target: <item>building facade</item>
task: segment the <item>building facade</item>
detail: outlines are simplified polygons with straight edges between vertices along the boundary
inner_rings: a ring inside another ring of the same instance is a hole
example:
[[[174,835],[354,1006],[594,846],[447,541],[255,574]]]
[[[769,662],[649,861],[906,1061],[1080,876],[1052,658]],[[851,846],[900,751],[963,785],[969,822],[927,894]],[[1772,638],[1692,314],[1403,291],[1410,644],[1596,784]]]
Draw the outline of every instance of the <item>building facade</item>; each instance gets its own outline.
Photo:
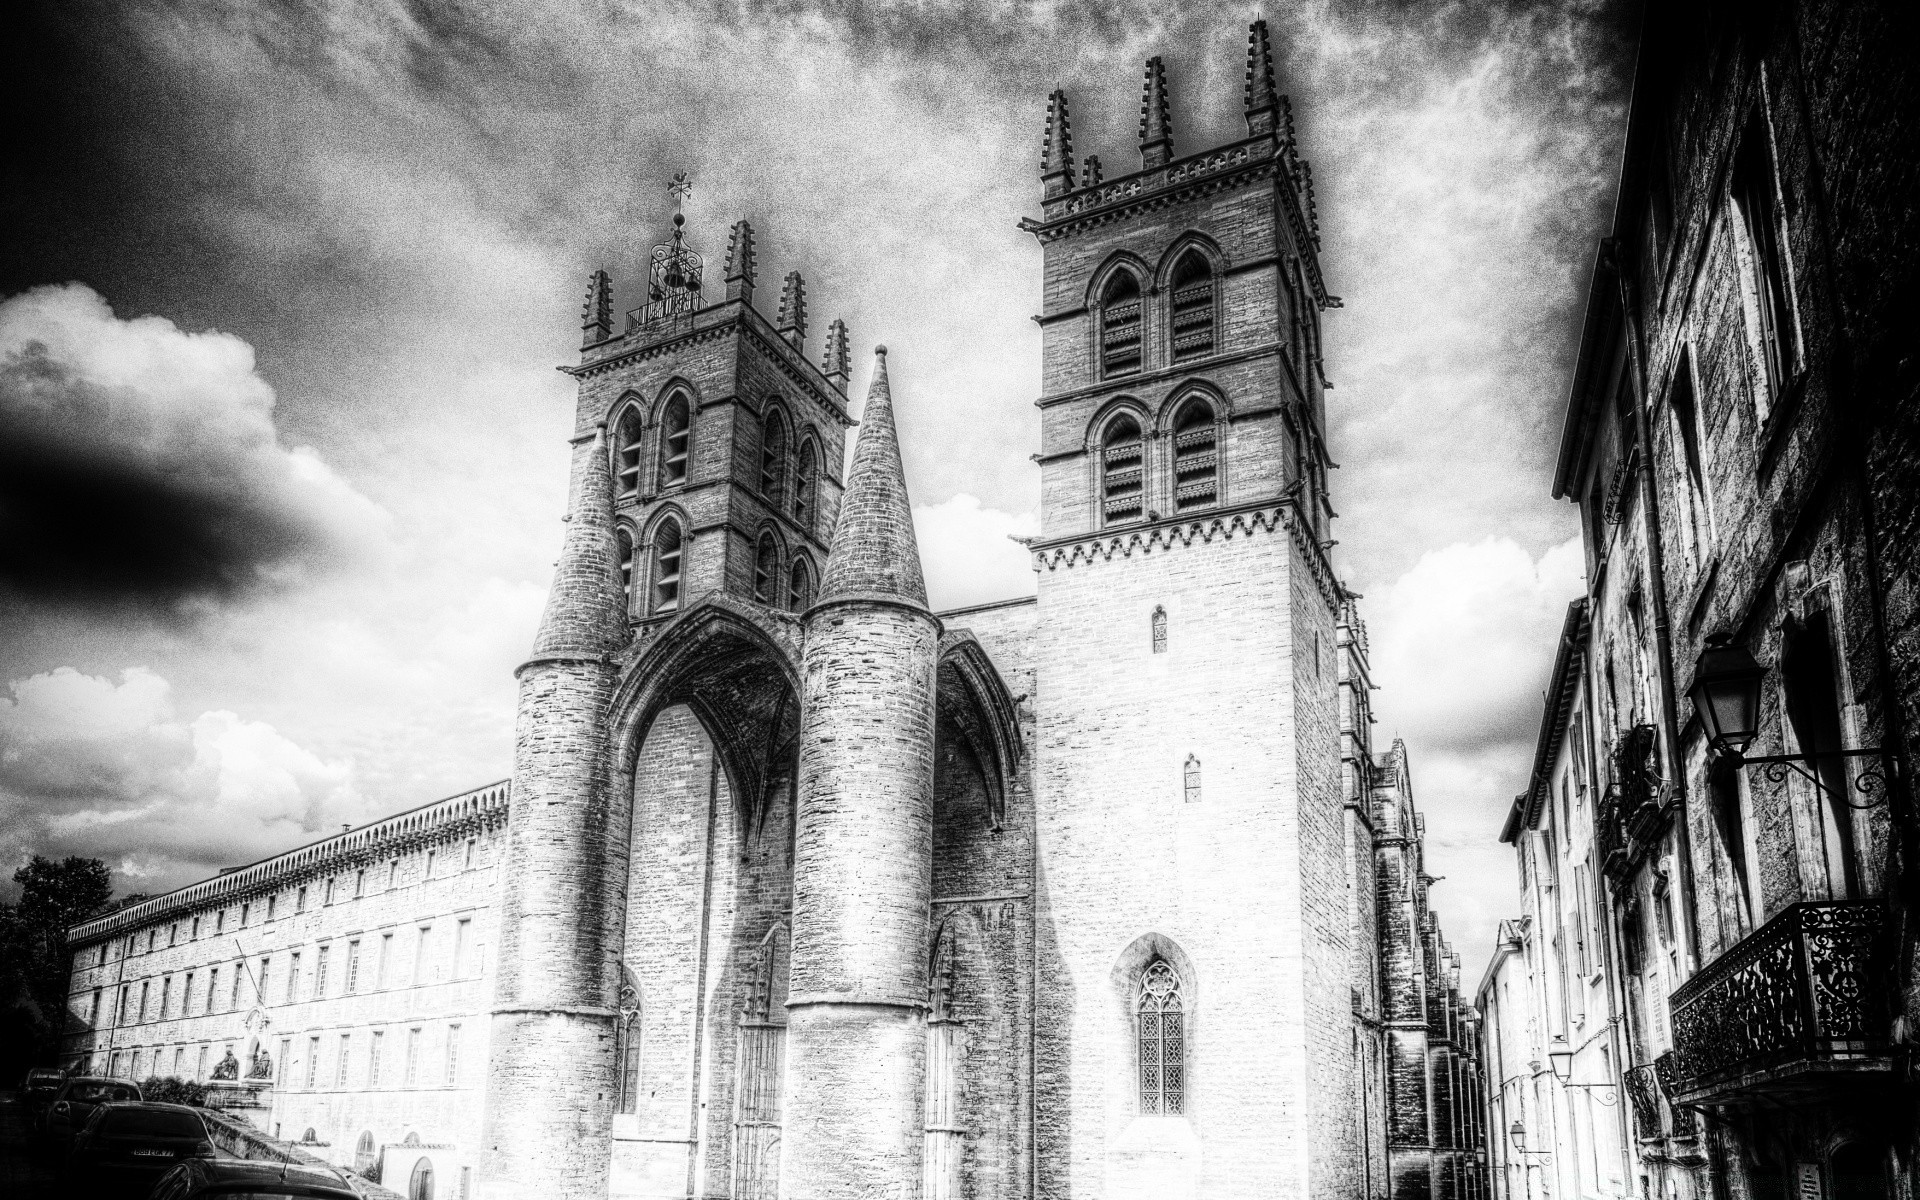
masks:
[[[479,1013],[473,1085],[441,1119],[416,1108],[422,1139],[454,1146],[477,1195],[505,1197],[1343,1197],[1473,1200],[1484,1193],[1476,1025],[1432,909],[1404,748],[1372,749],[1363,625],[1331,567],[1321,315],[1336,304],[1321,275],[1311,178],[1274,79],[1265,23],[1250,31],[1242,140],[1176,156],[1161,61],[1147,64],[1137,170],[1108,181],[1096,156],[1076,162],[1065,95],[1049,100],[1039,217],[1023,223],[1042,245],[1042,534],[1031,543],[1037,596],[952,612],[930,612],[906,493],[886,351],[880,348],[849,461],[848,332],[833,322],[817,365],[809,352],[806,284],[789,273],[771,321],[758,308],[754,230],[735,224],[716,296],[679,222],[654,254],[645,299],[616,330],[612,279],[594,272],[585,302],[568,521],[555,583],[521,686],[513,779],[474,868]],[[190,903],[170,896],[109,920],[138,937]],[[295,1080],[312,1013],[267,1009],[275,1030],[292,1030]],[[355,1097],[315,1130],[327,1141],[371,1120]],[[337,871],[330,843],[288,856],[319,877]],[[367,1001],[365,1018],[413,1027],[395,1001]],[[408,908],[405,921],[440,929],[450,917]]]
[[[1598,868],[1622,1031],[1615,1069],[1633,1119],[1638,1193],[1680,1198],[1913,1196],[1916,1152],[1908,1048],[1916,1014],[1911,930],[1915,833],[1909,737],[1917,699],[1914,583],[1916,372],[1911,347],[1920,234],[1911,199],[1920,177],[1920,106],[1910,17],[1883,5],[1810,2],[1736,8],[1687,3],[1648,10],[1614,226],[1597,259],[1553,490],[1580,505],[1590,572],[1578,690],[1597,797],[1587,869]],[[1696,690],[1750,701],[1753,719],[1724,724]],[[1532,828],[1530,792],[1511,828]]]

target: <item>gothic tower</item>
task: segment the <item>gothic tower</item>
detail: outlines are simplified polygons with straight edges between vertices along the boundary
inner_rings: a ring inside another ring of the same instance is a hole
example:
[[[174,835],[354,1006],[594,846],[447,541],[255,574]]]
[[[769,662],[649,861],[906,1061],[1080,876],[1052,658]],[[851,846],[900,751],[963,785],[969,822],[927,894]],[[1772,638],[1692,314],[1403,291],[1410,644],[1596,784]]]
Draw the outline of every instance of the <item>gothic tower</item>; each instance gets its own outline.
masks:
[[[1339,590],[1328,565],[1320,313],[1337,304],[1321,278],[1311,176],[1294,143],[1287,99],[1275,90],[1266,25],[1253,24],[1248,53],[1244,139],[1183,155],[1176,153],[1163,63],[1146,64],[1136,171],[1109,178],[1091,156],[1076,180],[1066,95],[1052,95],[1042,156],[1042,216],[1024,223],[1043,245],[1042,538],[1033,544],[1040,585],[1034,657],[1040,706],[1035,771],[1042,928],[1053,958],[1040,969],[1042,1115],[1041,1194],[1103,1196],[1314,1197],[1352,1194],[1357,1137],[1334,629]]]

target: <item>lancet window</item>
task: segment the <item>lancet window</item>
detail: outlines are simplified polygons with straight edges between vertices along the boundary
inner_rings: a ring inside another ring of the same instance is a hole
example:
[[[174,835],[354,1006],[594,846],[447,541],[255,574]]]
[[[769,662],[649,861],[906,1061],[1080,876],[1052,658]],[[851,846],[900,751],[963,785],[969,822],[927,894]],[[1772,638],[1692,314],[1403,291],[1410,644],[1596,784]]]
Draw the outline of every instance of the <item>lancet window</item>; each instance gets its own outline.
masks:
[[[790,570],[788,584],[788,607],[795,612],[803,612],[812,605],[815,593],[815,586],[812,571],[807,561],[803,558],[796,558]]]
[[[1109,424],[1102,440],[1101,455],[1101,488],[1105,521],[1110,525],[1139,519],[1144,514],[1144,443],[1138,422],[1132,416],[1122,415]]]
[[[678,611],[681,593],[683,545],[681,528],[677,520],[669,518],[657,527],[654,534],[652,593],[652,610],[656,615]]]
[[[1101,299],[1100,329],[1102,374],[1106,377],[1135,373],[1140,370],[1142,361],[1142,299],[1138,279],[1130,272],[1123,270],[1115,273],[1107,285]]]
[[[811,529],[817,484],[818,460],[815,444],[809,439],[802,444],[795,477],[792,510],[794,520],[804,528]]]
[[[1140,1096],[1140,1113],[1147,1115],[1179,1115],[1185,1112],[1184,1043],[1184,1009],[1179,976],[1164,959],[1155,959],[1142,974],[1136,1005]]]
[[[779,558],[778,547],[771,533],[764,533],[757,544],[754,565],[754,598],[761,603],[776,604],[781,598],[778,593],[779,569]]]
[[[635,548],[632,533],[623,526],[616,533],[616,551],[623,593],[627,610],[631,611],[636,558]]]
[[[1176,364],[1211,355],[1215,348],[1215,289],[1211,264],[1199,250],[1190,250],[1179,262],[1172,277],[1171,314],[1172,358]]]
[[[618,419],[615,428],[615,466],[617,494],[623,497],[636,495],[640,484],[643,425],[639,411],[630,405]]]
[[[1167,615],[1163,607],[1156,606],[1151,617],[1151,647],[1153,654],[1165,653],[1167,649]]]
[[[616,1078],[617,1098],[616,1113],[636,1113],[640,1076],[640,1030],[641,1002],[637,981],[630,970],[623,966],[621,972],[621,985],[618,1000],[616,1035]]]
[[[1213,506],[1219,499],[1219,479],[1216,426],[1211,408],[1203,400],[1195,399],[1188,402],[1177,418],[1174,437],[1175,512]]]
[[[1183,785],[1185,803],[1198,803],[1201,798],[1201,764],[1197,756],[1189,754],[1183,769]]]
[[[662,412],[660,438],[660,460],[659,483],[662,488],[685,482],[687,478],[690,448],[691,412],[687,395],[678,392],[670,397]]]
[[[1763,420],[1777,393],[1798,368],[1798,332],[1793,306],[1769,136],[1764,113],[1756,112],[1734,164],[1730,192],[1738,223],[1737,251],[1745,277],[1745,306],[1759,374],[1758,410]]]
[[[766,416],[761,449],[760,490],[775,509],[781,508],[784,489],[788,438],[785,417],[776,409],[770,409]]]

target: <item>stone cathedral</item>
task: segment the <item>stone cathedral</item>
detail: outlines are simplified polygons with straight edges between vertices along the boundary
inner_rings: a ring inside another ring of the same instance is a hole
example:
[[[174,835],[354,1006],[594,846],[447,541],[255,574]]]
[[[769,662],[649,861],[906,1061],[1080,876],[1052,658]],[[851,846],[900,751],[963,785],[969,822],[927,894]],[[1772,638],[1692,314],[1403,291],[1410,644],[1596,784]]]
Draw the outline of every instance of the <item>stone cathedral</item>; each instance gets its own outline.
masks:
[[[914,348],[877,349],[855,432],[848,330],[836,320],[816,355],[798,272],[765,304],[751,226],[736,223],[718,281],[675,227],[653,254],[645,300],[616,328],[612,280],[596,271],[587,294],[567,526],[551,598],[522,668],[512,788],[396,821],[395,844],[431,846],[444,811],[475,865],[478,1063],[464,1100],[369,1108],[383,1053],[377,1006],[309,1040],[333,996],[325,949],[293,956],[292,1009],[248,1017],[287,1030],[275,1116],[333,1146],[438,1145],[438,1178],[483,1197],[735,1197],[741,1200],[1477,1198],[1484,1194],[1474,1020],[1432,911],[1403,748],[1373,749],[1365,629],[1332,568],[1321,315],[1340,304],[1323,280],[1312,182],[1258,21],[1247,52],[1243,140],[1177,156],[1161,60],[1147,63],[1137,169],[1109,179],[1093,155],[1075,163],[1065,94],[1048,101],[1039,216],[1022,223],[1041,243],[1043,532],[1030,544],[1038,595],[950,612],[929,609],[893,413],[913,404]],[[378,826],[222,878],[197,904],[235,905],[241,890],[325,878],[330,913],[342,863],[386,860]],[[90,933],[134,942],[168,915],[164,896]]]

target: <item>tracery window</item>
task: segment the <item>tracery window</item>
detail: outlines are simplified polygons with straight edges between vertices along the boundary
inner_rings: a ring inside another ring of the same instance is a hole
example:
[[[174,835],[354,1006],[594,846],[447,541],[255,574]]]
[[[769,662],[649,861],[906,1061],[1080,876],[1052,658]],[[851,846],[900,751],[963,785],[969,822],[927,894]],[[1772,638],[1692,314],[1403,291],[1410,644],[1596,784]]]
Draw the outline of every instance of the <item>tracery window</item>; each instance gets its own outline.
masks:
[[[1156,606],[1151,617],[1151,644],[1152,652],[1157,654],[1167,652],[1167,616],[1163,607]]]
[[[777,544],[771,533],[763,533],[756,547],[754,564],[753,593],[756,600],[765,604],[773,604],[778,602],[779,557]]]
[[[637,982],[630,969],[623,966],[621,972],[621,984],[618,1001],[618,1023],[616,1027],[616,1061],[617,1113],[633,1113],[637,1111],[637,1098],[640,1074],[640,1025],[641,1003]]]
[[[1196,249],[1185,254],[1176,267],[1172,279],[1171,316],[1172,360],[1177,363],[1211,355],[1215,348],[1215,316],[1213,272],[1206,256]]]
[[[802,444],[795,477],[792,513],[797,523],[810,531],[817,484],[818,462],[816,446],[810,438]]]
[[[630,405],[619,418],[615,428],[615,466],[617,494],[624,497],[636,494],[640,484],[643,423],[638,409]]]
[[[797,557],[790,570],[788,598],[788,607],[795,612],[803,612],[812,606],[815,592],[815,587],[812,572],[806,560]]]
[[[682,570],[682,532],[677,520],[669,518],[656,527],[653,540],[652,610],[656,615],[676,612],[680,601]]]
[[[1203,400],[1193,399],[1182,409],[1176,422],[1174,438],[1175,511],[1184,511],[1214,505],[1219,499],[1219,476],[1216,429],[1212,410]]]
[[[1100,323],[1101,351],[1100,358],[1103,377],[1109,377],[1134,373],[1140,370],[1142,361],[1142,314],[1140,285],[1136,277],[1129,271],[1121,270],[1116,272],[1105,288],[1101,300]]]
[[[1155,959],[1142,975],[1136,1007],[1141,1114],[1150,1115],[1181,1115],[1185,1108],[1184,1052],[1184,1014],[1179,977],[1165,959]]]
[[[1201,764],[1197,756],[1189,754],[1183,769],[1183,786],[1184,798],[1187,803],[1198,803],[1201,798]]]
[[[685,482],[687,478],[690,448],[690,405],[685,393],[674,393],[664,407],[661,418],[659,483],[662,488]]]
[[[786,420],[779,410],[770,408],[766,416],[761,451],[760,490],[775,509],[780,508],[783,501],[788,438]]]
[[[1138,422],[1131,415],[1121,415],[1107,426],[1101,449],[1101,489],[1105,522],[1110,525],[1139,519],[1144,513],[1144,443]]]

